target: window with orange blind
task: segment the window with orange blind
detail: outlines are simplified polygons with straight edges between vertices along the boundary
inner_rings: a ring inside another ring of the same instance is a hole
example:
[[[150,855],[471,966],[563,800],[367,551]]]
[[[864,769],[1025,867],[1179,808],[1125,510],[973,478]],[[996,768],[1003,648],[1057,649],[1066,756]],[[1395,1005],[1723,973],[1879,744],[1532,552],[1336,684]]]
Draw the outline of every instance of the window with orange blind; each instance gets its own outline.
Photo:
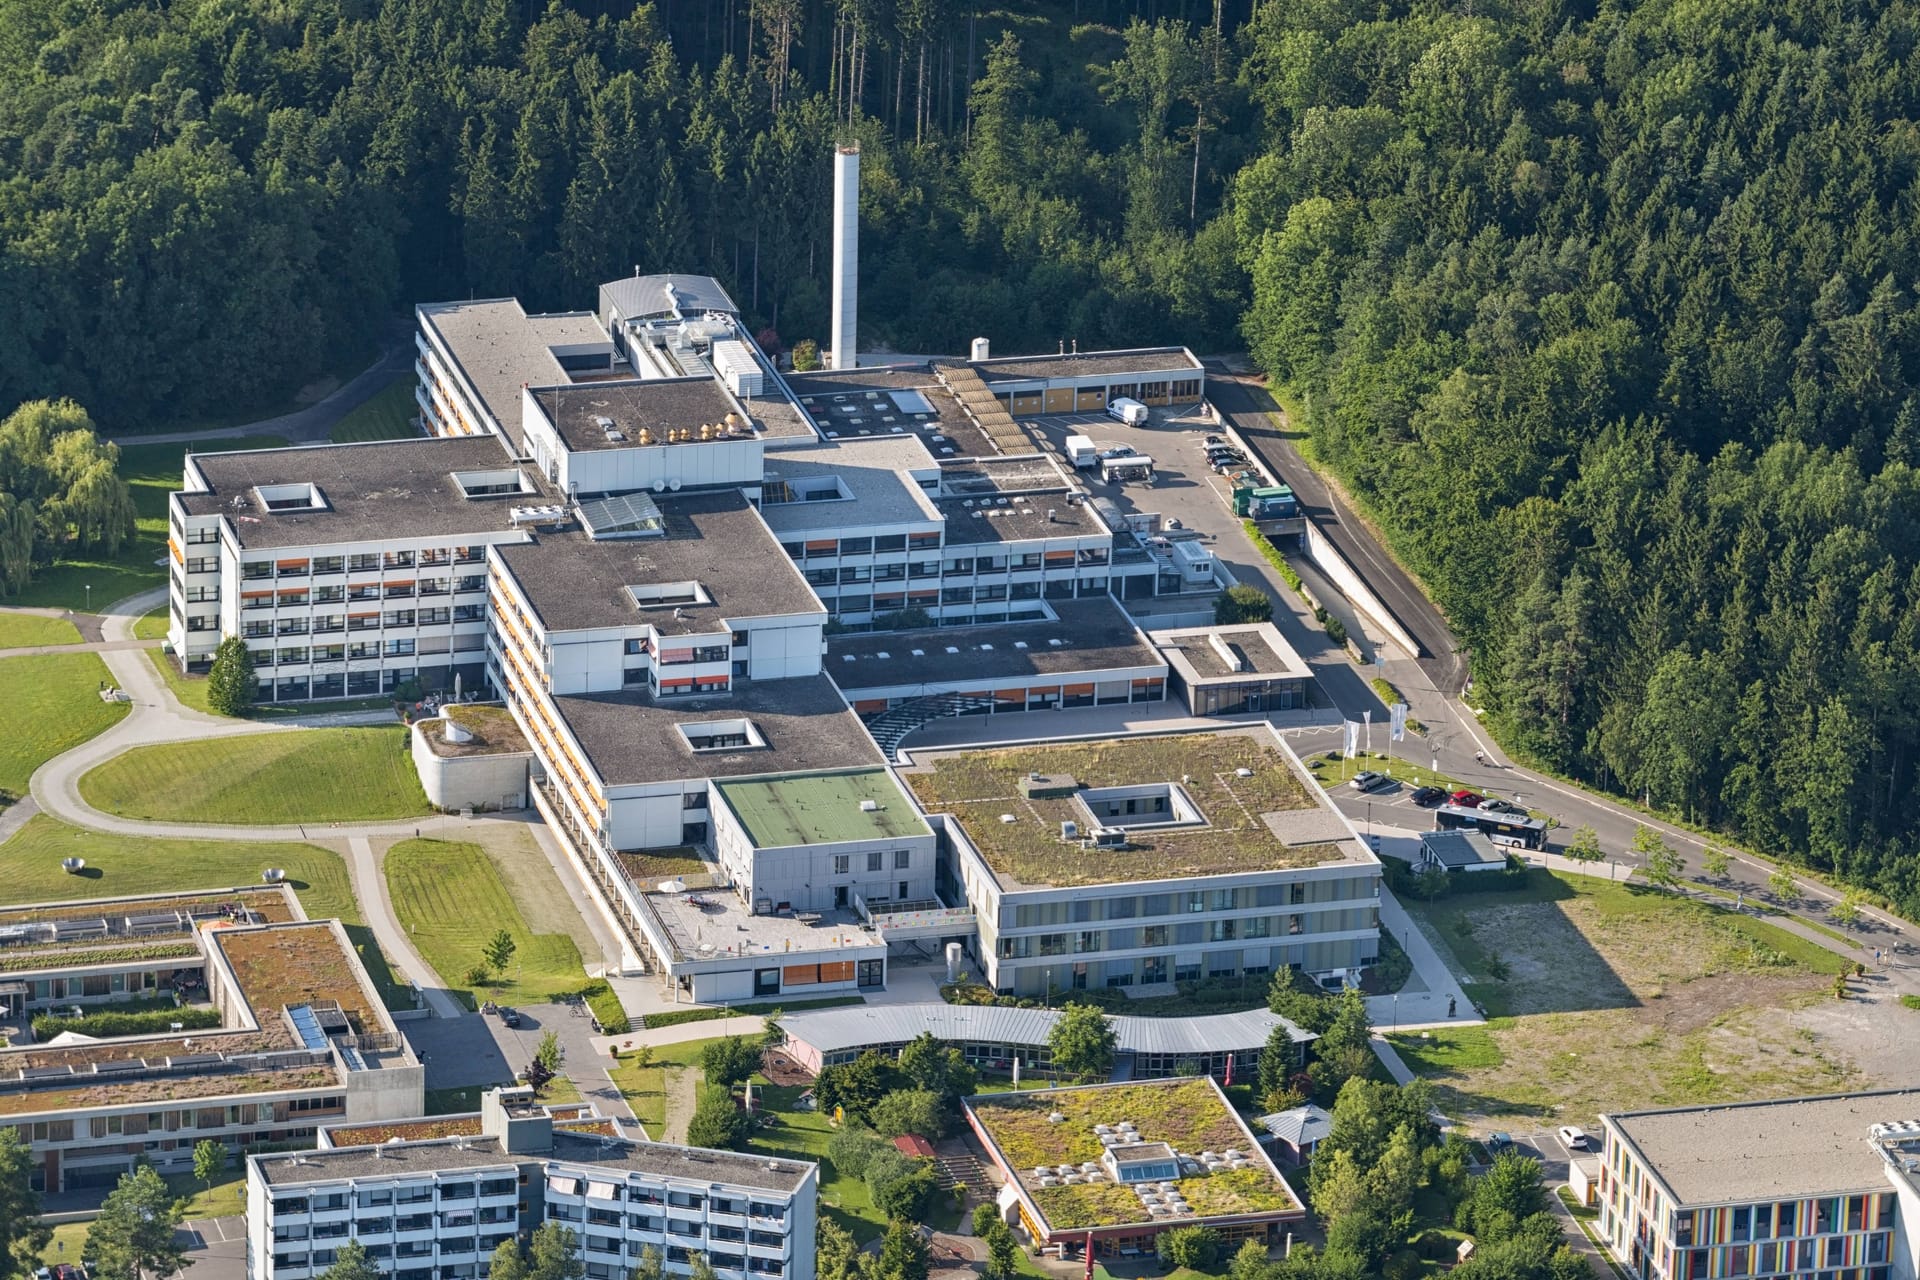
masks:
[[[820,981],[823,983],[851,981],[855,975],[855,966],[852,961],[824,963],[819,966]]]
[[[307,570],[309,562],[305,559],[276,560],[276,568],[281,572],[292,571],[297,572]]]
[[[1091,696],[1095,690],[1095,686],[1090,683],[1085,684],[1079,684],[1063,685],[1061,691],[1064,696]]]
[[[1071,564],[1075,557],[1075,552],[1069,549],[1064,551],[1048,551],[1044,553],[1044,559],[1047,564]]]

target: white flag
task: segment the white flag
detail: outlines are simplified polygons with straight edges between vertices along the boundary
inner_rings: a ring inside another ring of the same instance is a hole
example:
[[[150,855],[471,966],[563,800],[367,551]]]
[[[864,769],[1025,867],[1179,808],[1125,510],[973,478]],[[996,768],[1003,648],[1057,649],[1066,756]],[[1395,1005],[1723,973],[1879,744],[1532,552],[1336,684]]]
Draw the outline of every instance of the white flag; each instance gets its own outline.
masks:
[[[1390,732],[1392,741],[1402,741],[1405,737],[1408,704],[1397,700],[1390,708],[1391,719]]]
[[[1357,755],[1359,738],[1361,727],[1360,723],[1349,720],[1344,723],[1345,735],[1344,754],[1346,758],[1351,759]]]

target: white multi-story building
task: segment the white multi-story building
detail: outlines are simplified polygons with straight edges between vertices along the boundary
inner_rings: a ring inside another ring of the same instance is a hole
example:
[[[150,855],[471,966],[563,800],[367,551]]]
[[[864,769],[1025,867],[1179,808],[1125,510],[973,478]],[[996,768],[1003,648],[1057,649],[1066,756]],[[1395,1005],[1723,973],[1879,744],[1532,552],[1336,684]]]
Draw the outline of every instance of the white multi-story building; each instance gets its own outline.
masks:
[[[588,1280],[625,1280],[651,1246],[672,1273],[686,1274],[699,1254],[725,1280],[813,1280],[819,1170],[815,1164],[557,1129],[550,1114],[522,1088],[484,1094],[479,1135],[250,1157],[247,1172],[248,1280],[305,1280],[331,1266],[345,1242],[358,1241],[391,1280],[476,1280],[489,1274],[490,1255],[502,1242],[525,1238],[545,1222],[559,1222],[576,1234]]]

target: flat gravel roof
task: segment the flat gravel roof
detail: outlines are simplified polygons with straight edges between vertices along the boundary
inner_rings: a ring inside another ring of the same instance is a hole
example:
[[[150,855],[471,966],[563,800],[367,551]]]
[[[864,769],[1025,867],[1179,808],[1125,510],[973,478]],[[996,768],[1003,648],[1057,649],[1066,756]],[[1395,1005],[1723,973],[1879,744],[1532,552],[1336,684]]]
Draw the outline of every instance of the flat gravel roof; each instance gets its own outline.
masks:
[[[494,436],[417,439],[189,455],[210,489],[179,496],[188,514],[225,516],[242,548],[259,549],[503,531],[509,528],[509,507],[540,502],[548,489],[533,467],[516,467]],[[451,473],[472,470],[520,470],[541,492],[516,498],[467,499],[461,492]],[[256,496],[256,487],[304,483],[320,488],[325,509],[269,512]]]
[[[1872,1124],[1920,1119],[1920,1090],[1906,1089],[1725,1105],[1621,1113],[1602,1117],[1633,1147],[1683,1206],[1801,1198],[1890,1189],[1886,1165],[1867,1135]]]
[[[1006,677],[1013,680],[1133,667],[1165,667],[1161,654],[1143,639],[1132,620],[1110,596],[1048,602],[1057,618],[907,632],[865,633],[830,637],[825,669],[843,689],[875,688],[944,681]]]
[[[647,623],[665,634],[709,634],[722,629],[726,619],[823,612],[819,601],[753,507],[736,488],[653,498],[667,526],[663,536],[594,540],[581,531],[537,535],[534,541],[500,547],[501,559],[547,631],[624,627]],[[627,586],[697,581],[710,597],[710,602],[640,609]]]
[[[640,439],[643,427],[650,435],[651,445],[665,446],[668,429],[688,429],[696,433],[690,443],[697,443],[700,426],[723,423],[730,413],[739,418],[745,407],[737,403],[714,377],[695,377],[638,381],[595,382],[533,389],[532,398],[571,450],[583,452],[649,447]],[[622,442],[609,440],[598,421],[609,418],[627,439]],[[734,438],[750,438],[744,433]]]
[[[740,777],[880,766],[884,762],[877,746],[828,677],[818,676],[741,683],[731,694],[655,699],[641,691],[557,696],[553,702],[607,787],[704,778]],[[749,719],[767,745],[736,750],[694,752],[676,727],[731,719]]]

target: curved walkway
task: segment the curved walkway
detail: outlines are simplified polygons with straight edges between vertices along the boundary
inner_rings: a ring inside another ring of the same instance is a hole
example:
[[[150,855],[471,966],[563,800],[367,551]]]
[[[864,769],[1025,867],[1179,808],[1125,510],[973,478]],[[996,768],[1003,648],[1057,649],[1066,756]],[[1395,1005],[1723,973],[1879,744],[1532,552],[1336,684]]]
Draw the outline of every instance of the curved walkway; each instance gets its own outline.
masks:
[[[398,322],[376,362],[320,401],[289,413],[232,427],[207,430],[116,436],[114,442],[126,445],[185,443],[201,440],[268,435],[280,436],[292,443],[330,443],[332,429],[341,419],[390,385],[411,374],[413,357],[411,341],[403,335],[411,328]]]
[[[340,718],[318,717],[277,722],[242,721],[202,713],[180,705],[142,649],[113,646],[130,639],[133,623],[165,598],[164,587],[111,604],[103,616],[104,643],[98,648],[116,683],[130,697],[131,712],[109,730],[41,765],[30,779],[30,796],[6,815],[16,828],[36,810],[78,827],[133,838],[177,838],[261,842],[326,840],[344,848],[350,879],[369,926],[392,965],[422,991],[434,1015],[460,1017],[465,1011],[441,986],[441,980],[420,956],[394,913],[371,837],[399,837],[422,833],[461,834],[467,822],[456,816],[439,815],[415,820],[341,824],[239,825],[145,822],[96,810],[80,795],[79,780],[92,769],[124,751],[143,745],[285,731]]]

